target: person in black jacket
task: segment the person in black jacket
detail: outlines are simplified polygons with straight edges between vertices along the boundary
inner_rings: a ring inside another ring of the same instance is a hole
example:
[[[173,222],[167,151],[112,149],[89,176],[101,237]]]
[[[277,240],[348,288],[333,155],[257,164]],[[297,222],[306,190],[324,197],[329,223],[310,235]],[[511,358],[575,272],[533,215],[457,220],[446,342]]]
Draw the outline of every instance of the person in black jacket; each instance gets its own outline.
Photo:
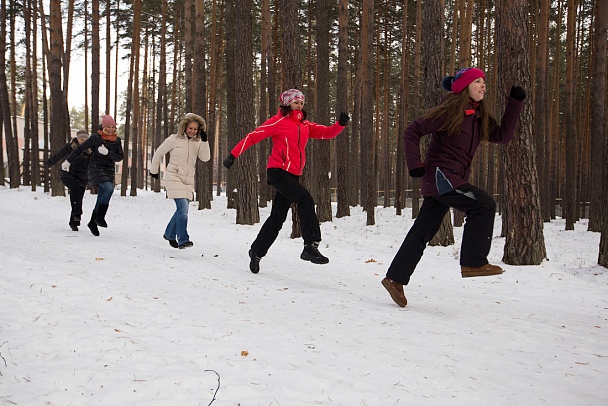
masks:
[[[122,161],[124,156],[121,139],[116,135],[116,124],[113,118],[109,115],[103,115],[101,128],[96,135],[94,134],[69,155],[62,165],[62,169],[67,171],[80,153],[89,148],[93,151],[91,155],[90,163],[88,169],[88,178],[90,186],[98,186],[98,192],[96,204],[92,213],[91,219],[87,225],[94,236],[99,236],[99,231],[98,227],[107,227],[105,217],[109,207],[109,203],[114,190],[115,172],[115,163]]]
[[[60,178],[64,184],[68,189],[71,207],[69,226],[73,231],[77,231],[81,221],[83,197],[88,183],[88,167],[92,150],[89,148],[81,152],[74,160],[73,164],[69,167],[69,171],[60,170]],[[75,139],[74,138],[48,159],[44,162],[45,166],[50,167],[69,155],[90,137],[86,130],[79,130]]]

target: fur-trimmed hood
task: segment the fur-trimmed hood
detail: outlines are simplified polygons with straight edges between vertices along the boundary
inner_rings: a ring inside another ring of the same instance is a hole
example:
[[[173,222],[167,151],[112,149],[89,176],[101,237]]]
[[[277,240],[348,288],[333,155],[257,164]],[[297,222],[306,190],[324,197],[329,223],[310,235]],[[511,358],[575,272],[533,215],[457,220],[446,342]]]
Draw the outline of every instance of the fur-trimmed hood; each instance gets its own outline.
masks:
[[[200,116],[196,114],[192,113],[187,113],[180,121],[178,129],[177,136],[181,138],[186,138],[185,131],[187,127],[190,122],[194,121],[198,122],[199,126],[199,133],[192,139],[200,140],[200,131],[206,131],[206,123],[204,119]]]

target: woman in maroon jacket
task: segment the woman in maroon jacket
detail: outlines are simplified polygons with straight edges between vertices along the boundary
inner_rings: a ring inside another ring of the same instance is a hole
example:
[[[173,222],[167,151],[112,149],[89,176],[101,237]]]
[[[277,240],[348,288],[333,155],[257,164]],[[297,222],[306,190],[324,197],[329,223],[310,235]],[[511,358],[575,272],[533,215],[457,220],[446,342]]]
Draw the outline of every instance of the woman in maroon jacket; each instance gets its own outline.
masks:
[[[471,165],[476,149],[482,140],[502,144],[506,144],[513,138],[526,93],[521,87],[513,86],[507,99],[505,112],[499,125],[489,114],[483,102],[486,86],[484,72],[476,68],[463,68],[453,76],[447,76],[442,81],[443,88],[450,92],[441,104],[428,110],[423,117],[417,119],[408,126],[404,133],[405,153],[410,176],[421,178],[421,192],[424,198],[419,214],[392,262],[382,283],[396,303],[403,308],[407,303],[402,286],[408,284],[427,244],[439,229],[443,219],[450,207],[460,210],[466,214],[460,260],[462,277],[499,275],[504,271],[498,266],[489,264],[487,258],[490,249],[495,213],[495,202],[486,192],[468,183]],[[419,146],[420,138],[427,134],[433,134],[423,163]]]
[[[270,216],[263,225],[249,251],[251,272],[259,273],[259,262],[276,239],[286,219],[288,211],[292,203],[297,204],[301,230],[304,243],[304,248],[300,258],[318,264],[325,264],[330,261],[317,250],[321,237],[319,222],[315,212],[314,201],[308,190],[299,183],[306,160],[305,148],[309,138],[328,139],[336,137],[348,123],[350,116],[342,111],[338,121],[331,126],[325,126],[306,120],[306,112],[303,108],[305,97],[299,89],[291,89],[281,93],[279,112],[243,138],[231,151],[230,155],[223,161],[224,166],[229,169],[237,158],[249,148],[262,140],[271,137],[273,144],[272,150],[268,159],[267,170],[268,183],[276,190]]]

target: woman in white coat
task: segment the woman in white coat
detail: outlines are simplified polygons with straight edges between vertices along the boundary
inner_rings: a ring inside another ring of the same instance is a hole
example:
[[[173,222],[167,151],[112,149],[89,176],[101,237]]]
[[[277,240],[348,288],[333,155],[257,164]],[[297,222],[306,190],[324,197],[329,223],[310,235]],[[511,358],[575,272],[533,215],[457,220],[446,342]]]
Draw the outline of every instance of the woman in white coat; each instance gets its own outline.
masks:
[[[175,200],[176,210],[166,228],[164,237],[172,247],[182,249],[194,246],[187,233],[188,211],[189,202],[194,200],[194,187],[195,167],[197,159],[206,162],[210,160],[210,150],[206,132],[206,124],[203,118],[193,113],[187,113],[180,122],[177,134],[172,134],[158,147],[153,156],[150,168],[150,175],[155,178],[159,178],[160,163],[163,156],[169,153],[170,157],[165,170],[164,181],[167,197]]]

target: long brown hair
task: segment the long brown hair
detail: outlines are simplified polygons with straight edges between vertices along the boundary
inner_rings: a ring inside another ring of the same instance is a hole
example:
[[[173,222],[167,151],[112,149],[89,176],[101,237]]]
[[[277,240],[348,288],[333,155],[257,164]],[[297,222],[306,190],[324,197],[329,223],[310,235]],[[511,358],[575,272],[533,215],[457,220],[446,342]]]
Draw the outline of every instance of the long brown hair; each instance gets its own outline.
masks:
[[[465,114],[464,111],[468,108],[471,101],[467,89],[458,94],[449,93],[441,104],[429,109],[425,113],[423,117],[432,121],[439,119],[445,119],[444,123],[438,131],[445,131],[448,136],[455,135],[460,133],[463,120]],[[480,132],[483,140],[487,140],[490,133],[496,125],[496,121],[490,114],[484,103],[483,99],[479,103],[478,112],[481,118],[481,125]]]

